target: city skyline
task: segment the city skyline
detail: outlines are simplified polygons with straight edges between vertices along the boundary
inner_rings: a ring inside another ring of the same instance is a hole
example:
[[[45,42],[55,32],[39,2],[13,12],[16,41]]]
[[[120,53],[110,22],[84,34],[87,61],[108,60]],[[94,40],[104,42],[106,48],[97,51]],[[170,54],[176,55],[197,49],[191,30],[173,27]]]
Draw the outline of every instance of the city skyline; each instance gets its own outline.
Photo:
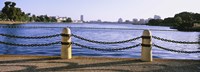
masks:
[[[17,7],[19,7],[24,11],[27,13],[29,13],[39,15],[44,15],[46,14],[50,16],[66,16],[76,20],[80,19],[80,15],[84,15],[84,20],[87,21],[93,20],[97,20],[101,19],[103,21],[116,21],[120,18],[124,19],[125,20],[131,20],[134,18],[140,19],[144,19],[153,18],[154,15],[158,15],[162,17],[160,18],[172,17],[176,14],[184,11],[191,12],[196,12],[196,13],[200,12],[200,10],[196,8],[200,6],[198,3],[200,2],[200,1],[196,0],[170,0],[123,0],[83,0],[85,1],[81,0],[3,0],[2,2],[1,0],[0,6],[1,8],[4,7],[4,2],[7,1],[12,1],[17,3]]]

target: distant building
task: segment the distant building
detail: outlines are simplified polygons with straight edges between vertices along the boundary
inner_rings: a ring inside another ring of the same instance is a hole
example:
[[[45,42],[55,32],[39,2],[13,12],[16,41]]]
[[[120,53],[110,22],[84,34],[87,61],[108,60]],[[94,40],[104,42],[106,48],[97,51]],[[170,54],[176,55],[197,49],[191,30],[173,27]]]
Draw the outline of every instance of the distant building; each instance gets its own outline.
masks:
[[[145,24],[145,22],[146,24],[145,19],[140,19],[138,23],[141,24]]]
[[[121,19],[120,17],[118,20],[118,23],[122,23],[123,21],[122,17]]]
[[[154,15],[154,19],[160,19],[162,18],[158,15]]]
[[[103,22],[99,19],[97,20],[92,20],[88,22],[90,23],[101,23]]]
[[[137,22],[138,24],[138,19],[135,18],[131,21],[136,24]]]
[[[131,21],[129,20],[125,20],[125,23],[131,23]]]
[[[200,27],[200,24],[199,23],[195,23],[194,22],[193,27]]]
[[[84,16],[82,14],[80,17],[80,21],[84,22]]]
[[[80,20],[73,20],[73,23],[82,23],[82,21]]]
[[[102,22],[99,18],[97,21],[98,22]]]
[[[57,17],[56,20],[57,18],[57,22],[62,22],[67,20],[67,17]]]

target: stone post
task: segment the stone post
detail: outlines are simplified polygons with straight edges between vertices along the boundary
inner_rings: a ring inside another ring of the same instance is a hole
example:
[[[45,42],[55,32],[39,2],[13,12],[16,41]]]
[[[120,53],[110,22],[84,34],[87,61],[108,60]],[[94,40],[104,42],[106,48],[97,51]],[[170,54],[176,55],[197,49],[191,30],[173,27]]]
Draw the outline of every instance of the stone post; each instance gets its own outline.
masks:
[[[141,59],[143,61],[150,62],[154,61],[152,59],[152,36],[150,31],[148,30],[144,30],[142,37],[142,46]]]
[[[71,30],[68,28],[64,28],[62,34],[63,34],[62,37],[62,41],[63,43],[62,42],[61,54],[61,58],[64,59],[71,59],[72,57],[72,50],[71,39],[71,35],[70,37],[71,33]],[[64,43],[69,43],[67,44],[63,44]]]

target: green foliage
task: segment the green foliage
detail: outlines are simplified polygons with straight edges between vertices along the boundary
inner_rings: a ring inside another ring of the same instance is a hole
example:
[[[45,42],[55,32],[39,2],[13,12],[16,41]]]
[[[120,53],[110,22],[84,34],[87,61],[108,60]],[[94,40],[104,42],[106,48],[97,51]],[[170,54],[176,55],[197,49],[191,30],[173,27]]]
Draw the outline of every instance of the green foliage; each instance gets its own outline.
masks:
[[[159,25],[164,21],[160,19],[153,19],[149,20],[149,21],[148,25]]]
[[[154,19],[149,21],[148,25],[157,25],[168,26],[172,26],[180,30],[187,29],[192,29],[194,23],[200,23],[200,14],[196,13],[188,12],[183,12],[176,14],[174,17],[170,18],[166,18],[162,21],[158,20],[154,20]]]
[[[57,22],[57,19],[54,17],[50,17],[46,15],[43,15],[37,16],[33,14],[31,17],[31,13],[26,13],[21,10],[21,8],[14,7],[16,6],[16,3],[15,2],[7,1],[4,3],[5,5],[2,9],[0,13],[0,20],[16,21],[22,21],[37,22]],[[70,23],[71,19],[71,17],[67,22],[69,21]]]
[[[26,12],[22,12],[20,8],[15,7],[16,5],[16,3],[14,2],[7,1],[4,3],[5,5],[2,10],[1,12],[2,12],[1,16],[0,16],[2,20],[16,21],[26,21],[30,18],[27,17],[29,16],[24,13]]]
[[[193,20],[192,18],[193,14],[192,16],[193,13],[187,12],[182,12],[180,13],[175,15],[174,18],[178,17],[182,18],[182,21],[185,22],[189,22]]]
[[[39,22],[57,22],[57,21],[56,17],[50,17],[46,15],[42,15],[38,16],[32,15],[31,19],[32,17],[32,21]]]
[[[67,22],[72,22],[72,19],[71,18],[67,18],[66,21]]]
[[[7,5],[7,7],[13,2],[7,1],[4,3],[6,8]]]

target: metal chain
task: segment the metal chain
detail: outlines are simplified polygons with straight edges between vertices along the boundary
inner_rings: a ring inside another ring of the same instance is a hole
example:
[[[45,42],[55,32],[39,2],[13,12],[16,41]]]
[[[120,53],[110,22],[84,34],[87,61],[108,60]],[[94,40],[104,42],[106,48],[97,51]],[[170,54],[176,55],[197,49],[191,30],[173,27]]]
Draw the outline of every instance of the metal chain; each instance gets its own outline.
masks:
[[[96,48],[83,45],[78,43],[72,42],[72,44],[80,47],[89,49],[99,51],[116,51],[130,49],[135,48],[141,45],[140,43],[132,46],[120,48],[106,48],[104,49],[100,48]]]
[[[163,41],[175,43],[186,44],[200,44],[200,42],[192,42],[180,41],[171,40],[162,38],[156,36],[152,36],[152,38]]]
[[[61,34],[50,35],[46,36],[40,36],[36,37],[24,36],[19,36],[6,34],[0,34],[2,36],[13,38],[17,38],[28,39],[37,39],[50,38],[57,37],[61,35]]]
[[[41,27],[37,26],[0,26],[0,28],[66,28],[64,27],[47,27],[39,26]]]
[[[30,47],[43,46],[49,46],[57,44],[61,44],[61,42],[59,41],[50,43],[42,44],[19,44],[6,42],[0,41],[0,44],[2,44],[14,46],[25,46]]]
[[[173,52],[182,53],[200,53],[200,51],[184,51],[171,49],[167,48],[154,44],[152,45],[154,46],[161,49]]]
[[[142,37],[138,37],[126,40],[122,41],[110,42],[97,41],[88,39],[85,38],[74,34],[72,34],[73,37],[86,41],[94,43],[103,44],[114,44],[125,43],[137,40],[141,38]]]

